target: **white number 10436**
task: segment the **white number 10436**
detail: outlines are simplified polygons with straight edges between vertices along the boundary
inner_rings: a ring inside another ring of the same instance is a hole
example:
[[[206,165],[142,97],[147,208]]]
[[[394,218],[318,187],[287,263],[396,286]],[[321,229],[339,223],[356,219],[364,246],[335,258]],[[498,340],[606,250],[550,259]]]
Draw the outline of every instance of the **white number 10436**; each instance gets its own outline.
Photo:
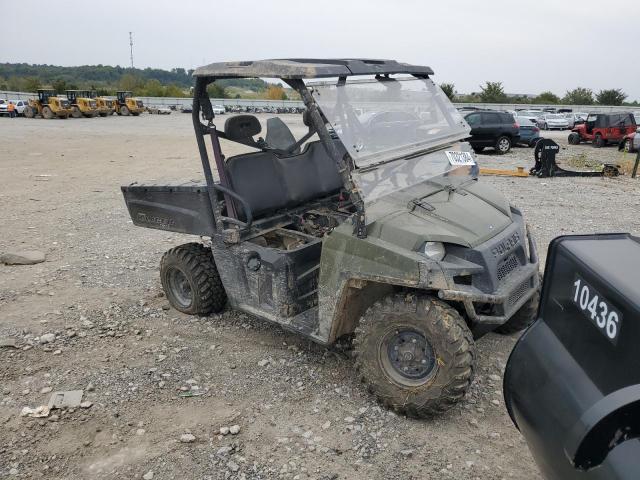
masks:
[[[586,282],[580,276],[576,275],[574,284],[574,291],[573,302],[585,316],[591,320],[605,336],[615,344],[617,340],[621,325],[622,316],[608,301]]]

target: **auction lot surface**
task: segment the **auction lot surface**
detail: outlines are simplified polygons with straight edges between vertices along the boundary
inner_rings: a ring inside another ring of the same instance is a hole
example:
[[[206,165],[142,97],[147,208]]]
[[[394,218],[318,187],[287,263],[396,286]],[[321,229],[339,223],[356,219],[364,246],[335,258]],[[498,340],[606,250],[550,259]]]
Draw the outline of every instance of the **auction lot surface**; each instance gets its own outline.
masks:
[[[526,446],[506,413],[501,394],[504,365],[517,338],[490,334],[478,341],[479,361],[477,375],[466,399],[448,414],[430,421],[409,420],[382,409],[357,381],[349,348],[326,349],[250,316],[229,311],[207,318],[188,317],[170,308],[161,291],[157,268],[163,251],[192,238],[132,226],[118,187],[134,182],[159,183],[198,179],[202,177],[189,115],[176,113],[166,116],[117,117],[71,120],[0,119],[0,250],[38,249],[46,252],[47,262],[29,266],[0,266],[0,339],[14,338],[20,348],[0,348],[0,478],[88,479],[93,478],[214,479],[540,479]],[[624,177],[613,179],[481,177],[521,208],[536,235],[543,263],[548,242],[559,234],[611,231],[640,232],[640,181]],[[20,417],[21,408],[46,404],[52,391],[82,389],[92,407],[57,411],[47,419]],[[502,157],[488,151],[477,158],[482,167],[532,167],[533,150],[521,147]],[[622,157],[615,147],[598,149],[583,145],[564,149],[558,157],[617,162]],[[42,344],[34,339],[50,332],[58,336],[53,343]],[[220,427],[240,426],[239,434],[218,435]],[[548,134],[566,147],[566,131]],[[188,432],[196,438],[191,443],[180,442]]]

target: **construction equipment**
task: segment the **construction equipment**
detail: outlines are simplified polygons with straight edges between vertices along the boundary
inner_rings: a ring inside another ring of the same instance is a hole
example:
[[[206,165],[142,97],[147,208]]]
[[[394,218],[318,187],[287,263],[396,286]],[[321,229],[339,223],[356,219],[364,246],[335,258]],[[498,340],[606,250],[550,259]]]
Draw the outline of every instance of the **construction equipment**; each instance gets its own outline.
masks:
[[[109,99],[103,96],[98,96],[96,90],[91,91],[87,92],[89,98],[95,100],[99,116],[105,117],[114,113],[114,100]]]
[[[613,164],[603,164],[602,170],[598,171],[576,171],[566,170],[557,165],[556,160],[556,154],[560,151],[560,146],[554,141],[550,139],[541,138],[536,144],[534,151],[535,165],[530,171],[530,174],[543,178],[558,176],[569,177],[613,177],[619,175],[619,169],[617,165]]]
[[[91,98],[89,93],[87,91],[79,90],[66,90],[66,94],[70,104],[71,114],[72,118],[81,118],[82,116],[90,118],[96,117],[98,114],[98,108],[95,100]]]
[[[509,358],[504,376],[504,394],[505,404],[512,420],[528,443],[532,454],[542,473],[548,480],[637,480],[640,476],[640,357],[637,352],[640,339],[640,291],[637,287],[640,277],[640,238],[622,233],[614,234],[568,236],[556,238],[549,246],[539,312],[536,320],[518,341]]]
[[[33,118],[38,115],[46,119],[61,118],[67,119],[71,112],[68,100],[56,96],[54,89],[38,89],[38,99],[29,99],[29,105],[24,110],[24,116],[28,118]]]
[[[115,105],[115,112],[119,115],[127,116],[131,114],[132,115],[137,116],[141,114],[144,110],[143,102],[133,97],[131,91],[118,91],[116,96]]]

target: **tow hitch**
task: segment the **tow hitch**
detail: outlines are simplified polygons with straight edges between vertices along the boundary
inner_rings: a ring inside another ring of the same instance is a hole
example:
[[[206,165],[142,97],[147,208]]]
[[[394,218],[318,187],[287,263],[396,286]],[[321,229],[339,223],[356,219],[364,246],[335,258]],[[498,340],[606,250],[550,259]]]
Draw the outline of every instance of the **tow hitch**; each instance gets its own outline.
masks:
[[[560,149],[559,145],[553,140],[542,138],[536,144],[534,151],[535,165],[530,171],[530,175],[534,175],[543,178],[558,176],[571,177],[614,177],[619,175],[619,170],[617,165],[613,164],[604,164],[602,171],[574,171],[564,169],[557,165],[556,160],[556,155]]]

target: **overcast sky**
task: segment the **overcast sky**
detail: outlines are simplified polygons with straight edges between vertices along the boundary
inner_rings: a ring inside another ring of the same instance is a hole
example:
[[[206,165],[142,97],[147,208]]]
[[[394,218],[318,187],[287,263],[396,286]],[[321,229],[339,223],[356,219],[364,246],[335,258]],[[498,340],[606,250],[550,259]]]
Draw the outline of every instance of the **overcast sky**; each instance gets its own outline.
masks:
[[[561,0],[462,0],[432,1],[422,0],[327,0],[315,1],[277,0],[181,0],[105,0],[98,2],[78,0],[1,0],[3,22],[0,31],[0,62],[44,63],[65,66],[86,64],[129,65],[128,31],[134,31],[134,62],[136,67],[191,68],[216,61],[292,57],[353,57],[386,58],[432,66],[436,83],[453,82],[460,93],[476,92],[484,81],[502,81],[508,93],[538,93],[548,89],[561,96],[570,88],[582,86],[594,89],[621,88],[633,99],[640,99],[640,1],[622,0],[610,3],[592,0],[573,2]]]

